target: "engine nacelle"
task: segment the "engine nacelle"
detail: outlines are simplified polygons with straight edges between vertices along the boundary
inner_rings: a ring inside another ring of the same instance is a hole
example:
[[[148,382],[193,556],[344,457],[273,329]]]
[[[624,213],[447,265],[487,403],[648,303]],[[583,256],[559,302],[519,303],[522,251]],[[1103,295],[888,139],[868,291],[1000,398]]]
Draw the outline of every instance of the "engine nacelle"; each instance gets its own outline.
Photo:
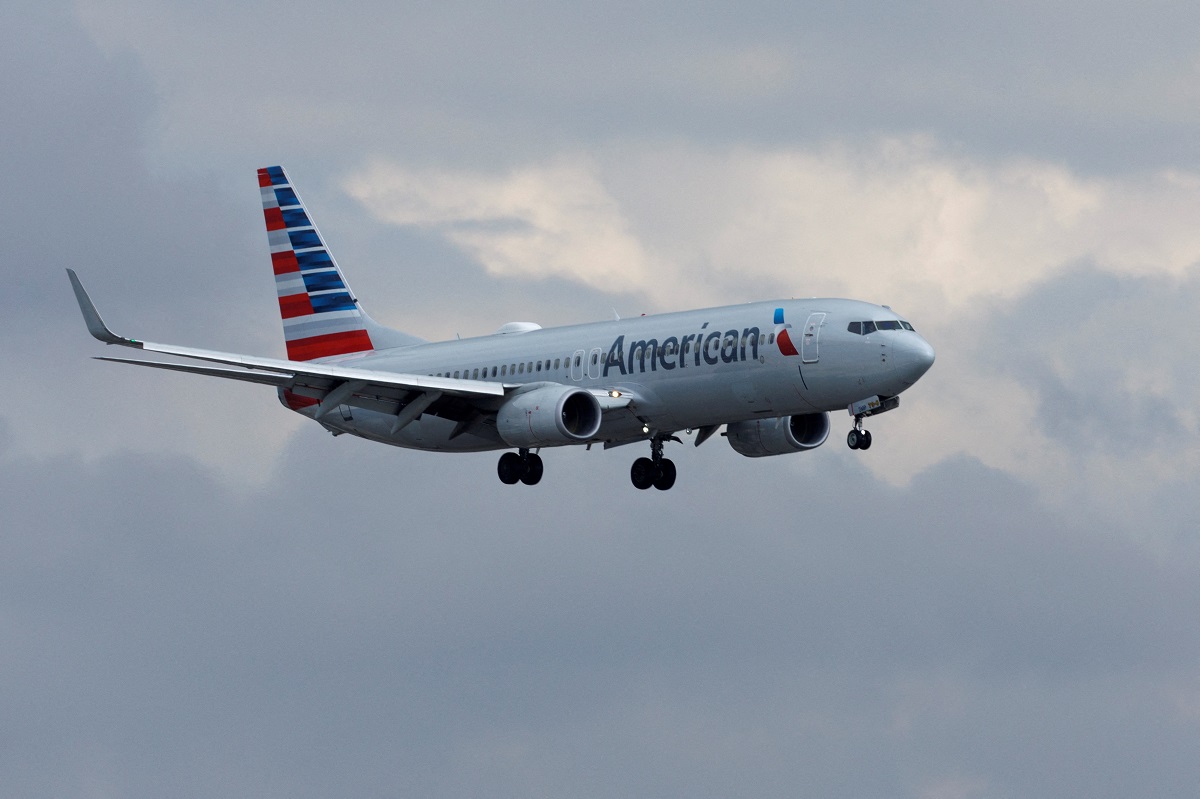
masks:
[[[828,437],[831,426],[828,412],[824,412],[733,423],[727,426],[726,436],[732,448],[743,456],[758,457],[778,455],[813,449],[824,443]]]
[[[597,434],[601,423],[601,409],[597,398],[587,391],[569,386],[546,386],[513,396],[503,404],[497,413],[497,429],[502,439],[510,445],[525,448],[573,444],[589,440]]]

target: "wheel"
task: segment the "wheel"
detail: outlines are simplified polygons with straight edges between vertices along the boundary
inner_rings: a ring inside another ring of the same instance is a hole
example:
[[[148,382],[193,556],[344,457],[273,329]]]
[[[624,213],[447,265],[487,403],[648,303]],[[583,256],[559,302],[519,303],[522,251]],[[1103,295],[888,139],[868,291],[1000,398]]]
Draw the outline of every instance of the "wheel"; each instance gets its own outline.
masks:
[[[870,448],[872,441],[872,437],[869,431],[862,431],[859,446],[859,450],[866,450]]]
[[[651,487],[654,483],[657,470],[653,460],[643,457],[635,460],[631,468],[631,481],[636,489],[645,490]]]
[[[860,448],[861,436],[860,430],[852,429],[847,435],[847,444],[850,449],[855,450]]]
[[[521,482],[530,486],[535,485],[539,482],[543,475],[544,469],[543,463],[539,455],[530,453],[525,460],[525,469],[524,473],[520,478]]]
[[[677,473],[676,468],[673,461],[664,458],[660,461],[658,470],[659,474],[653,482],[654,487],[659,490],[664,491],[668,490],[675,484]]]
[[[507,452],[500,457],[497,468],[499,478],[501,482],[508,485],[512,485],[518,482],[525,471],[525,466],[518,454],[511,452]]]

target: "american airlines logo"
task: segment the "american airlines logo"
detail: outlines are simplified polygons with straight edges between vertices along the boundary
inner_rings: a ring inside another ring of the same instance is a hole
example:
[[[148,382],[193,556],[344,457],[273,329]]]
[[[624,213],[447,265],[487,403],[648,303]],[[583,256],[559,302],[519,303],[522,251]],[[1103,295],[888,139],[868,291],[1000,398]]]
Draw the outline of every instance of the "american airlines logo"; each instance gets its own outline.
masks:
[[[759,348],[763,338],[760,328],[754,327],[724,331],[707,331],[709,323],[705,321],[699,332],[667,337],[660,341],[656,338],[632,340],[627,343],[625,334],[618,336],[611,345],[604,363],[603,376],[608,378],[610,371],[625,375],[639,372],[681,369],[690,366],[699,367],[702,362],[709,365],[726,364],[759,359]],[[775,312],[775,328],[772,337],[783,355],[798,355],[787,331],[791,326],[783,322],[783,308],[777,308]]]

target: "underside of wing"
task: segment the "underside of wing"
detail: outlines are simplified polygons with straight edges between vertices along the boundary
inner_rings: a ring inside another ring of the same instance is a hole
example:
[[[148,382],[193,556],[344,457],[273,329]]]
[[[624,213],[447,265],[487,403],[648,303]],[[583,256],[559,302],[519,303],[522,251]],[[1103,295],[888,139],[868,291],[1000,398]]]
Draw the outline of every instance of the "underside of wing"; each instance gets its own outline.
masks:
[[[95,360],[143,366],[187,373],[218,377],[281,387],[289,384],[294,376],[289,374],[273,372],[257,372],[196,365],[101,356],[96,356]]]
[[[338,406],[347,405],[397,416],[396,430],[425,412],[455,421],[464,431],[487,420],[507,391],[503,383],[378,371],[319,362],[276,359],[147,342],[118,336],[107,327],[74,271],[67,270],[89,333],[102,342],[221,366],[110,357],[102,356],[98,359],[148,367],[274,386],[283,390],[284,402],[295,410],[313,407],[313,416],[319,421]]]

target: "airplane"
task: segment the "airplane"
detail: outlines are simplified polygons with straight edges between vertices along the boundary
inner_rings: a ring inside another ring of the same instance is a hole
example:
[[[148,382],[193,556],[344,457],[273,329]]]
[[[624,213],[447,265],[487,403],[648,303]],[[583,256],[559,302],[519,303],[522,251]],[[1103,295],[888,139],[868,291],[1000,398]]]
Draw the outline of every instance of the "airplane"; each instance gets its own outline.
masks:
[[[734,451],[751,458],[809,451],[825,443],[831,430],[830,413],[845,409],[854,419],[847,446],[865,452],[873,442],[863,420],[899,407],[899,394],[912,387],[934,362],[934,350],[909,322],[888,307],[850,299],[774,300],[549,328],[530,322],[510,322],[490,335],[434,343],[378,324],[363,309],[283,168],[275,165],[257,172],[288,358],[278,359],[152,343],[115,335],[104,322],[73,269],[66,270],[89,332],[102,342],[203,363],[96,356],[103,360],[270,385],[285,407],[314,420],[336,436],[345,433],[400,447],[441,452],[504,451],[496,467],[501,482],[535,485],[543,478],[542,449],[574,445],[613,447],[648,442],[651,457],[637,457],[629,473],[635,488],[668,490],[676,483],[677,467],[663,454],[666,442],[682,443],[677,432],[693,433],[697,448],[720,429]]]

